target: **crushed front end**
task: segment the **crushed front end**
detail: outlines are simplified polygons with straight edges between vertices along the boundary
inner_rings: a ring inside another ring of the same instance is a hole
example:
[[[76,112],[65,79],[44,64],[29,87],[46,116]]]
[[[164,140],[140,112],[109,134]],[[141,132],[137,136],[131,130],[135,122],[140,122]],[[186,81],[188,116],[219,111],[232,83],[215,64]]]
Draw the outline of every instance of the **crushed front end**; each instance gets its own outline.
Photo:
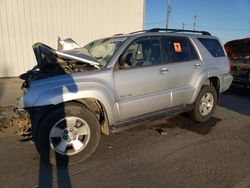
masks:
[[[4,129],[11,127],[18,127],[17,134],[24,136],[32,136],[32,128],[31,124],[33,124],[32,120],[34,115],[38,110],[41,111],[41,108],[47,108],[47,106],[43,107],[32,106],[31,101],[35,100],[35,95],[30,95],[29,92],[31,86],[34,81],[36,81],[52,77],[68,74],[93,70],[99,69],[98,64],[95,58],[89,56],[84,48],[80,48],[68,50],[64,50],[58,51],[42,43],[35,43],[32,47],[38,64],[31,69],[18,77],[24,81],[21,87],[23,91],[23,97],[22,95],[15,106],[14,106],[10,116],[9,117],[5,117],[0,120],[0,131],[4,131]],[[39,90],[39,87],[34,90]],[[33,91],[32,93],[37,93]]]

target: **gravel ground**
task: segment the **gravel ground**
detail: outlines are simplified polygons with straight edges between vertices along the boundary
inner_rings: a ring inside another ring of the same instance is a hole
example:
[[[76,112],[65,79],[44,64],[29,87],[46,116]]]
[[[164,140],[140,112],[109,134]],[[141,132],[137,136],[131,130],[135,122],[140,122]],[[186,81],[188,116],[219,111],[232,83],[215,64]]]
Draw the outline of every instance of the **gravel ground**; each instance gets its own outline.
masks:
[[[115,134],[111,136],[103,136],[96,152],[86,161],[77,165],[63,168],[61,167],[53,167],[47,164],[43,164],[40,160],[33,143],[13,134],[14,128],[8,130],[4,133],[0,133],[1,140],[0,145],[1,152],[0,159],[0,187],[101,187],[250,187],[250,117],[234,112],[222,107],[218,107],[214,116],[210,121],[202,124],[196,124],[189,119],[183,116],[179,116],[168,119],[161,119],[130,130]],[[162,135],[157,130],[163,130]]]

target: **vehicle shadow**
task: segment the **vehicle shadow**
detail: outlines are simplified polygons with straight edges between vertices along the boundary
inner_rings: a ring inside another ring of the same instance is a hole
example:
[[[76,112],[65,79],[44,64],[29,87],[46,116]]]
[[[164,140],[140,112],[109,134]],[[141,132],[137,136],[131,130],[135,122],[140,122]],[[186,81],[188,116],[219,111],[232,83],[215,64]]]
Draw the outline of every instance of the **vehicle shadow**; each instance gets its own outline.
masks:
[[[57,155],[56,152],[52,151],[52,150],[48,144],[46,152],[47,152],[47,157],[46,159],[42,159],[40,155],[39,166],[39,170],[38,183],[37,187],[42,188],[48,188],[55,187],[56,184],[58,188],[65,187],[70,188],[71,186],[71,181],[69,175],[69,169],[68,162],[69,164],[68,158],[67,156],[63,157],[63,161],[62,162],[62,158]],[[26,137],[19,140],[20,143],[24,142],[28,142],[32,141],[33,138],[29,136],[30,137]],[[50,155],[51,155],[55,156],[56,160],[55,159],[56,162],[52,164],[50,160]]]
[[[161,124],[157,125],[156,132],[157,130],[160,134],[161,133],[161,129],[172,129],[174,128],[185,129],[192,132],[196,133],[200,135],[205,135],[209,133],[212,129],[214,127],[222,120],[220,119],[215,117],[211,117],[208,121],[201,123],[194,122],[193,120],[187,117],[185,116],[187,115],[180,115],[178,116],[170,118],[167,118],[165,122]]]
[[[250,103],[250,90],[249,88],[245,88],[241,86],[237,85],[232,85],[227,91],[222,94],[219,101],[219,105],[230,110],[246,115],[250,117],[250,107],[249,109]]]
[[[62,188],[60,187],[65,187],[70,188],[71,186],[71,181],[69,175],[69,159],[67,155],[65,155],[62,157],[57,154],[51,147],[49,141],[44,144],[43,152],[43,156],[44,157],[40,156],[39,171],[39,178],[38,183],[39,187],[47,187],[45,188],[55,187],[55,180],[57,183],[57,187]],[[64,108],[64,104],[63,106],[62,104],[60,108]],[[66,113],[62,116],[66,117]],[[63,122],[66,126],[66,122],[67,121]],[[53,174],[53,169],[55,170]],[[52,176],[54,175],[55,177]]]
[[[39,171],[38,187],[44,187],[48,188],[57,186],[58,187],[71,187],[71,181],[69,175],[69,158],[67,154],[67,148],[70,146],[66,144],[66,137],[69,137],[67,121],[66,116],[65,103],[62,102],[61,104],[55,105],[44,111],[39,110],[35,111],[28,111],[31,120],[32,128],[32,133],[33,139],[35,143],[40,154]],[[57,101],[64,101],[64,93],[76,93],[78,89],[73,78],[72,78],[71,74],[67,74],[63,68],[58,64],[56,57],[52,55],[53,51],[51,48],[40,43],[35,43],[33,47],[38,64],[41,70],[53,70],[60,75],[64,73],[65,84],[60,84],[56,89],[56,97]],[[32,71],[28,71],[27,73],[22,75],[21,78],[25,80],[29,84],[29,75],[33,76],[32,75]],[[62,153],[61,155],[57,154],[56,150]],[[48,58],[42,58],[42,54],[47,57]],[[54,130],[59,130],[61,131],[57,132]],[[57,184],[53,182],[57,180]],[[67,142],[71,142],[68,139]]]
[[[55,187],[54,182],[57,181],[57,187],[61,188],[64,187],[70,188],[71,186],[71,181],[69,176],[69,172],[68,161],[67,162],[66,160],[64,165],[60,164],[56,164],[55,167],[54,169],[53,167],[53,165],[49,162],[40,159],[39,167],[39,174],[38,187],[41,188],[48,188]],[[53,173],[53,168],[54,170],[55,168],[56,173],[57,174]],[[53,175],[57,176],[54,179]]]
[[[56,186],[54,184],[55,180],[56,181],[59,188],[64,187],[70,188],[71,186],[71,181],[69,175],[69,159],[67,155],[62,156],[56,153],[51,147],[50,141],[46,141],[48,142],[44,143],[43,154],[45,158],[40,157],[39,170],[39,178],[38,183],[39,187],[44,187],[48,188]],[[62,108],[63,117],[65,118],[66,117],[64,105],[62,104],[56,108]],[[65,119],[59,124],[64,124],[65,128],[67,124],[66,120]],[[69,91],[72,92],[76,92],[77,90],[77,86],[75,85],[73,90]],[[61,92],[62,102],[63,100],[63,88],[61,88]],[[55,173],[53,173],[53,169],[55,169]],[[53,175],[57,176],[54,179]],[[72,78],[72,83],[74,82]],[[49,135],[46,136],[49,138]]]

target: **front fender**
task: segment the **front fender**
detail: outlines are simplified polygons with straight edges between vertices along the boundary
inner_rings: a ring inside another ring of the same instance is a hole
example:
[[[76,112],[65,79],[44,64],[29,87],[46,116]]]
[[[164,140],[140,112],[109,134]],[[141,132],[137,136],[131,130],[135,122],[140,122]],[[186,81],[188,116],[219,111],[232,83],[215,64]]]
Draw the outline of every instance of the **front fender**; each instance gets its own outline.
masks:
[[[82,99],[87,98],[92,98],[97,100],[101,102],[104,106],[110,123],[114,122],[116,117],[113,112],[113,108],[115,103],[115,99],[113,95],[103,86],[101,84],[95,83],[91,82],[93,83],[86,83],[82,84],[74,85],[61,86],[52,88],[46,88],[39,90],[39,88],[33,88],[29,91],[20,99],[21,107],[26,108],[30,107],[34,107],[50,105],[55,105],[69,101]],[[37,91],[34,90],[36,89]]]

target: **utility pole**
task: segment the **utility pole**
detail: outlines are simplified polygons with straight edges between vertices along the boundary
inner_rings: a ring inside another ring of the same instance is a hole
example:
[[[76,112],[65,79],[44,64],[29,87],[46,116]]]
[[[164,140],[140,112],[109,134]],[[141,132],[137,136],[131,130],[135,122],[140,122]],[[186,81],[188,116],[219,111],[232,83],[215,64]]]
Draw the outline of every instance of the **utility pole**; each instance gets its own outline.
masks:
[[[194,17],[193,30],[196,31],[196,20],[197,16],[195,15]]]
[[[183,31],[185,27],[185,23],[183,22],[182,27]]]
[[[167,12],[166,25],[166,29],[170,28],[169,27],[169,22],[171,10],[170,4],[170,0],[167,0]]]

